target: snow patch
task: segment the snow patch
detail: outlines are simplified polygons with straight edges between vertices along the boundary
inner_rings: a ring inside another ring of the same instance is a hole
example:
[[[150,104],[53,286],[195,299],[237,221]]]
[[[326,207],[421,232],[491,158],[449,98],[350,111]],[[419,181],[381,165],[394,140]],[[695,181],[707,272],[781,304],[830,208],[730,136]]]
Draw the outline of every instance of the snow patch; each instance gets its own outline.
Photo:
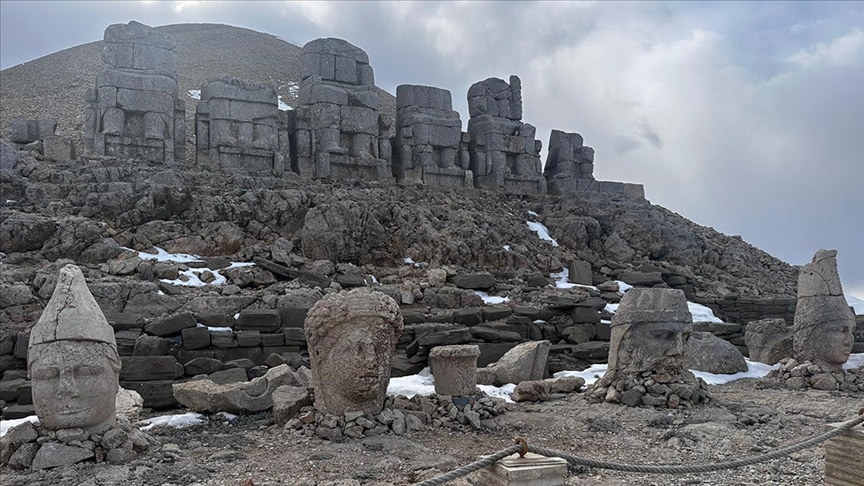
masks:
[[[606,312],[614,314],[617,310],[620,304],[618,303],[609,303],[604,306],[604,309]]]
[[[845,370],[858,369],[856,368],[864,367],[864,353],[854,353],[849,356],[848,360],[844,363],[843,368]]]
[[[531,210],[527,210],[528,214],[537,217],[539,217],[539,214]]]
[[[230,327],[215,327],[207,326],[205,325],[200,323],[196,323],[198,328],[199,327],[205,327],[209,330],[207,331],[216,332],[230,332],[234,330]]]
[[[690,370],[695,376],[702,379],[709,385],[716,385],[723,384],[745,378],[761,378],[767,375],[771,371],[778,368],[779,364],[773,365],[769,365],[758,362],[751,361],[745,358],[748,369],[746,372],[742,372],[731,374],[715,374],[694,370]],[[608,364],[596,364],[582,371],[561,371],[554,374],[553,377],[577,376],[585,379],[586,386],[590,386],[604,375],[608,369]],[[862,360],[864,360],[864,353],[862,353]]]
[[[510,301],[510,299],[506,297],[494,296],[489,295],[485,292],[479,291],[475,291],[475,294],[479,296],[483,300],[484,304],[499,304]]]
[[[560,245],[549,235],[548,228],[544,225],[538,222],[526,221],[527,224],[530,230],[536,232],[541,240],[549,241],[553,247],[557,247]]]
[[[761,378],[765,376],[772,370],[779,368],[779,363],[774,365],[769,365],[759,362],[751,361],[745,358],[748,369],[748,371],[731,374],[717,374],[694,370],[690,370],[696,377],[700,378],[710,385],[716,385],[723,384],[745,378]]]
[[[504,244],[503,249],[506,251],[510,252],[511,250],[510,245],[505,245]]]
[[[626,283],[622,281],[617,281],[615,282],[619,285],[618,291],[622,293],[627,291],[633,288],[633,286]]]
[[[132,251],[137,253],[139,258],[143,260],[154,260],[160,262],[164,262],[185,263],[203,261],[200,257],[193,255],[178,253],[170,253],[159,247],[153,247],[157,251],[156,255],[144,252],[139,252],[131,248],[121,247],[122,249]]]
[[[174,428],[183,428],[191,426],[203,424],[206,419],[202,414],[191,412],[182,414],[168,415],[155,417],[139,421],[138,423],[145,426],[139,428],[143,431],[147,431],[157,426],[166,426]]]
[[[278,96],[278,109],[282,111],[292,111],[293,109],[292,107],[287,104],[283,101],[281,96]]]
[[[201,95],[201,91],[199,90],[189,90],[187,95],[196,100],[200,100]]]
[[[687,301],[688,309],[692,316],[692,321],[695,323],[699,322],[718,323],[723,323],[723,321],[715,316],[710,308],[707,307],[700,304],[694,303]]]
[[[402,395],[410,398],[416,395],[427,396],[434,394],[434,378],[428,366],[417,374],[401,377],[391,378],[388,385],[387,392],[388,395]],[[511,403],[510,395],[515,388],[516,384],[507,384],[500,387],[496,387],[491,385],[477,385],[478,388],[488,395],[495,397],[502,398]]]
[[[408,257],[404,259],[404,263],[407,264],[411,265],[417,268],[421,267],[422,263],[415,262],[412,258]]]
[[[219,412],[215,415],[218,417],[228,421],[233,421],[237,419],[238,415],[233,414],[226,412],[222,411],[224,412]]]
[[[20,419],[4,420],[0,420],[0,437],[2,437],[11,429],[21,424],[26,422],[30,422],[34,424],[38,424],[39,420],[36,415],[32,415]]]

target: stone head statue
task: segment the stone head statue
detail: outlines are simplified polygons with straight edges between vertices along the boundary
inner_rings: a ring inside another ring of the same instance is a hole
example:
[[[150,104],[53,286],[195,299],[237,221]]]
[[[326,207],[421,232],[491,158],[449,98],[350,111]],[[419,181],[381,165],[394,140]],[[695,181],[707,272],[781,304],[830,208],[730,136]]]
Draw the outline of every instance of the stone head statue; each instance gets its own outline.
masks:
[[[672,289],[652,289],[634,288],[624,294],[617,311],[612,320],[611,327],[609,362],[609,370],[640,372],[663,368],[684,369],[684,346],[692,330],[692,317],[688,309],[683,291]]]
[[[403,327],[402,319],[398,305],[393,299],[381,293],[367,289],[359,289],[327,295],[310,309],[305,322],[305,334],[307,339],[312,370],[312,380],[315,391],[315,407],[321,412],[339,414],[349,411],[378,412],[382,409],[390,376],[391,360]]]
[[[818,250],[814,256],[812,261],[804,266],[799,274],[798,287],[798,298],[794,320],[793,340],[794,356],[798,361],[810,361],[818,365],[832,369],[840,370],[849,357],[854,342],[853,331],[855,327],[855,318],[845,299],[837,269],[836,250]]]
[[[113,331],[87,287],[80,269],[73,265],[66,265],[60,271],[55,291],[38,322],[31,331],[28,354],[28,372],[31,379],[34,407],[42,425],[49,430],[78,428],[97,433],[109,429],[115,422],[115,401],[119,386],[120,362]]]

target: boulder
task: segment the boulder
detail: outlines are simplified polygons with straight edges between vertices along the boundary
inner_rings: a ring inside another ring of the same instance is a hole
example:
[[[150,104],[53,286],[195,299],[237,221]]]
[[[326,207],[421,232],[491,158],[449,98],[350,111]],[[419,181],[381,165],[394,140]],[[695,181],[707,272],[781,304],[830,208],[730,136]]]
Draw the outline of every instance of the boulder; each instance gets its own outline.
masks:
[[[487,290],[491,288],[495,285],[495,277],[489,273],[476,273],[474,274],[470,274],[456,275],[449,278],[449,282],[455,285],[459,288],[475,290]]]
[[[293,371],[289,369],[287,365],[281,365],[268,371],[263,377],[257,378],[248,382],[220,385],[208,380],[192,381],[173,385],[174,396],[179,403],[192,410],[198,412],[214,413],[221,412],[237,413],[244,412],[257,412],[269,409],[273,406],[272,394],[279,387],[285,385],[297,386],[301,384]]]
[[[478,383],[485,384],[492,384],[499,386],[509,383],[519,383],[523,381],[542,380],[545,374],[547,361],[551,344],[549,341],[534,341],[520,344],[507,351],[498,361],[487,366],[483,376],[487,377],[494,373],[494,381],[490,383],[480,382],[481,374],[477,375]]]
[[[516,385],[515,389],[511,395],[511,399],[516,402],[531,401],[543,401],[548,399],[550,394],[549,385],[543,380],[533,380],[531,381],[524,381]]]
[[[791,358],[793,354],[793,344],[792,329],[784,319],[774,318],[749,322],[746,327],[745,334],[745,341],[748,351],[750,360],[772,365],[785,358]]]
[[[692,332],[685,346],[685,364],[688,369],[718,374],[732,374],[747,371],[748,367],[743,356],[734,345],[710,333],[698,332]]]
[[[196,327],[197,323],[193,315],[189,312],[184,312],[169,317],[157,320],[148,324],[144,327],[144,331],[148,334],[162,337],[179,334],[183,329]]]
[[[33,471],[57,467],[68,466],[94,457],[94,452],[85,448],[50,442],[46,442],[40,447],[33,460],[31,467]]]
[[[144,405],[143,397],[134,390],[126,390],[120,386],[115,401],[115,412],[118,418],[122,417],[132,422],[137,422]]]

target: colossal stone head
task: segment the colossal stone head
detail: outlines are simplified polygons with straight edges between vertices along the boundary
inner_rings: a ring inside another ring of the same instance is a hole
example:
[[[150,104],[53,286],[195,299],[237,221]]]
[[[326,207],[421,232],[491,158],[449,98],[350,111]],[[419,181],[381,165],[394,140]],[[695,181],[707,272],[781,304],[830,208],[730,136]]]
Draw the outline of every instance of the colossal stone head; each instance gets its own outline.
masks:
[[[113,331],[88,289],[80,269],[73,265],[66,265],[60,271],[54,293],[38,322],[31,332],[28,353],[28,372],[32,381],[32,390],[34,407],[42,425],[49,430],[80,428],[90,432],[103,432],[115,423],[115,401],[119,386],[120,362]]]
[[[845,299],[837,269],[836,250],[819,249],[814,256],[812,261],[804,266],[799,274],[798,287],[798,298],[794,320],[793,343],[795,359],[799,361],[810,361],[818,365],[831,369],[840,370],[851,352],[854,340],[855,317]]]
[[[692,329],[692,320],[683,291],[674,289],[652,289],[634,288],[624,294],[617,311],[613,317],[611,327],[609,362],[609,370],[639,372],[665,368],[684,369],[684,359],[685,343]]]
[[[398,305],[393,299],[381,293],[367,289],[358,289],[353,291],[327,295],[315,304],[310,310],[305,321],[305,333],[309,349],[313,386],[315,390],[315,407],[321,412],[337,414],[355,410],[377,414],[382,409],[390,376],[391,361],[396,343],[402,332],[403,324]]]

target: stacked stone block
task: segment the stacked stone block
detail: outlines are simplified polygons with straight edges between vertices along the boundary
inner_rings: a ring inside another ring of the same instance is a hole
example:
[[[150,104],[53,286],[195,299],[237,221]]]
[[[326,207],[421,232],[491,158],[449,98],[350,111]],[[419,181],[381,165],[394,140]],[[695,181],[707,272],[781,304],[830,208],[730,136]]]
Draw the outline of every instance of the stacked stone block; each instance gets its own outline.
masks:
[[[97,75],[95,88],[88,91],[85,113],[85,130],[86,152],[169,164],[182,163],[185,158],[185,102],[178,97],[178,85],[176,79],[176,67],[175,42],[172,37],[135,21],[125,24],[113,24],[105,30],[103,42],[103,67]]]
[[[543,144],[535,138],[536,129],[532,125],[521,122],[522,112],[521,80],[513,74],[508,83],[498,78],[490,78],[473,84],[468,90],[468,99],[470,118],[468,125],[470,162],[474,177],[475,187],[521,194],[546,194],[546,181],[543,176],[539,153]]]
[[[272,171],[277,175],[283,174],[287,165],[290,171],[290,136],[288,115],[278,109],[278,96],[273,86],[229,77],[223,77],[204,84],[201,89],[201,98],[197,106],[195,118],[196,146],[196,160],[198,165],[220,170],[240,170]]]
[[[355,179],[385,181],[392,181],[389,139],[379,136],[388,130],[388,120],[381,120],[379,112],[380,99],[374,83],[374,73],[366,53],[361,49],[341,39],[323,38],[314,40],[304,45],[301,54],[301,81],[298,106],[295,116],[295,156],[292,161],[292,169],[303,177],[314,179],[334,180]]]
[[[409,85],[399,85],[397,89],[397,100],[394,175],[398,183],[419,184],[449,187],[473,187],[473,175],[470,169],[470,160],[467,150],[467,143],[463,143],[459,113],[453,110],[451,95],[448,90],[425,86]]]
[[[607,181],[596,181],[593,176],[594,164],[594,149],[584,145],[582,136],[577,133],[569,133],[557,130],[552,130],[549,145],[549,151],[544,171],[549,194],[560,195],[577,192],[594,192],[624,194],[644,198],[644,187],[640,184],[636,184]]]

